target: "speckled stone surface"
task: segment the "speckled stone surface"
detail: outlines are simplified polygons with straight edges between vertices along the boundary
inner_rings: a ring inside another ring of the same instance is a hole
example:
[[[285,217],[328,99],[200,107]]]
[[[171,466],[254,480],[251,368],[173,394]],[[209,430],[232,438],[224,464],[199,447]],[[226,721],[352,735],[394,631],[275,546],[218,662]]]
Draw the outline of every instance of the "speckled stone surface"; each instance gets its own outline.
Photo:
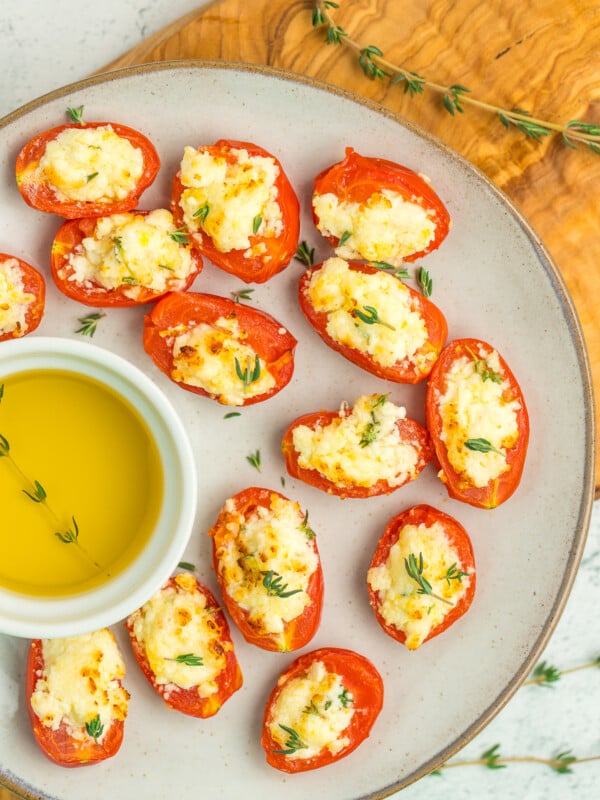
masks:
[[[77,80],[97,70],[151,34],[200,5],[192,0],[105,0],[101,3],[83,3],[72,0],[21,0],[13,5],[5,3],[0,13],[0,117],[55,88]],[[565,675],[551,687],[523,686],[495,718],[452,761],[472,760],[497,743],[501,755],[519,757],[533,756],[545,758],[567,750],[582,759],[600,754],[600,669],[581,670]],[[595,796],[600,778],[599,760],[574,766],[572,774],[558,775],[543,764],[516,763],[496,772],[476,766],[465,766],[428,777],[400,792],[403,800],[448,800],[471,800],[486,797],[508,800],[556,800]],[[600,655],[600,616],[597,609],[600,596],[600,503],[596,503],[581,565],[566,607],[542,657],[548,663],[565,670],[593,660]],[[18,774],[18,765],[0,765]],[[252,786],[248,787],[248,798],[252,798]],[[430,719],[431,728],[435,728],[436,720]],[[4,716],[0,711],[0,726]]]

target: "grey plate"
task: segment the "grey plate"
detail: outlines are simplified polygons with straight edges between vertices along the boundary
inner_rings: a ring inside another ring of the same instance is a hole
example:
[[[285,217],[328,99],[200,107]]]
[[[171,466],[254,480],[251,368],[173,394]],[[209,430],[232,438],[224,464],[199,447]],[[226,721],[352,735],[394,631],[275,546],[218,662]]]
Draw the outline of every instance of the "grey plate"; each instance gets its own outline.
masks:
[[[326,580],[326,604],[321,628],[309,647],[334,646],[353,648],[370,658],[382,673],[386,691],[384,708],[369,739],[352,756],[322,770],[288,777],[266,766],[259,742],[264,701],[277,676],[294,656],[259,651],[233,633],[246,684],[211,720],[197,720],[167,711],[137,671],[121,626],[115,630],[126,654],[131,705],[122,748],[116,757],[89,770],[65,770],[50,764],[37,749],[29,730],[22,689],[26,641],[0,637],[0,774],[4,783],[24,796],[70,799],[111,797],[120,800],[143,796],[157,800],[200,790],[212,800],[286,795],[287,800],[382,798],[439,765],[486,725],[512,695],[536,661],[566,601],[582,552],[593,501],[593,416],[589,367],[579,323],[561,277],[533,231],[503,195],[475,168],[431,137],[378,106],[326,85],[271,69],[200,62],[175,62],[122,70],[65,87],[21,108],[1,122],[0,250],[22,257],[47,272],[49,247],[60,220],[32,210],[22,202],[14,182],[14,160],[23,143],[39,131],[65,122],[66,107],[84,105],[87,120],[114,120],[142,130],[155,142],[163,161],[159,178],[141,199],[144,209],[166,204],[183,148],[226,138],[254,141],[279,157],[300,196],[303,209],[301,237],[316,246],[320,258],[331,253],[312,227],[308,206],[313,178],[321,169],[343,157],[345,147],[397,161],[428,175],[449,209],[455,225],[441,249],[422,261],[435,281],[433,298],[448,318],[451,339],[469,335],[489,341],[504,355],[522,385],[531,417],[531,444],[521,487],[507,503],[494,511],[477,510],[449,499],[431,466],[416,481],[386,498],[341,501],[287,479],[284,492],[307,508],[317,534]],[[385,391],[422,421],[424,388],[393,386],[368,375],[327,348],[305,322],[294,299],[302,265],[295,260],[284,272],[252,293],[252,304],[278,317],[299,339],[294,380],[280,395],[225,421],[226,408],[173,386],[143,352],[140,335],[143,309],[109,311],[93,341],[99,347],[113,348],[146,371],[167,392],[189,431],[198,463],[200,498],[195,531],[185,558],[197,564],[199,578],[216,590],[207,532],[225,498],[251,484],[280,489],[284,468],[279,446],[282,431],[299,413],[337,406],[366,392]],[[478,568],[478,591],[470,612],[443,635],[411,653],[381,632],[369,608],[364,575],[380,534],[390,517],[418,502],[427,502],[455,516],[472,535]],[[36,334],[72,337],[87,309],[61,296],[49,279],[47,313]],[[242,284],[207,264],[193,289],[228,295]],[[263,472],[253,470],[245,457],[260,448]]]

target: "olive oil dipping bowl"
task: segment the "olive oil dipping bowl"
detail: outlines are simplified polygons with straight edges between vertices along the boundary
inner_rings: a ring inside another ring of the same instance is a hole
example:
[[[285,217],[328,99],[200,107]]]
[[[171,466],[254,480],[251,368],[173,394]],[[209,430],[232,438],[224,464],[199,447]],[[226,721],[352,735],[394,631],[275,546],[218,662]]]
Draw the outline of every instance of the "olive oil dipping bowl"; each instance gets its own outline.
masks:
[[[123,358],[94,344],[60,338],[32,336],[0,343],[0,633],[29,638],[50,638],[77,635],[119,622],[144,603],[161,587],[177,566],[192,532],[197,504],[196,464],[184,426],[169,401],[147,375]]]

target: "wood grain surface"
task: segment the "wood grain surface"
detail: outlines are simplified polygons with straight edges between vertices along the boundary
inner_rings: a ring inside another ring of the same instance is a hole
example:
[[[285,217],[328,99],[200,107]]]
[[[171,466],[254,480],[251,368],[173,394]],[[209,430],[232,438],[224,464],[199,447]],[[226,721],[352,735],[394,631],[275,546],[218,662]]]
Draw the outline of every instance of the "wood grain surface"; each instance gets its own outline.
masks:
[[[397,86],[365,77],[350,49],[325,44],[324,30],[311,28],[312,0],[221,0],[203,5],[105,67],[109,69],[162,60],[191,59],[221,60],[271,65],[318,78],[375,100],[425,128],[474,163],[500,187],[526,217],[557,264],[571,294],[584,331],[596,394],[596,415],[600,418],[600,156],[585,149],[570,150],[554,137],[538,143],[514,131],[507,131],[492,114],[470,109],[453,119],[431,93],[412,99]],[[600,124],[600,4],[595,0],[432,0],[339,0],[339,9],[333,11],[336,23],[363,45],[375,45],[392,61],[443,85],[463,84],[479,99],[508,108],[522,108],[543,119],[563,123],[574,118]],[[13,794],[0,788],[0,800],[13,798]],[[600,476],[600,452],[596,452],[596,475]]]
[[[600,156],[586,148],[570,149],[554,136],[539,143],[514,130],[507,131],[494,114],[470,108],[460,115],[450,116],[437,96],[430,92],[411,99],[398,85],[367,79],[358,65],[356,53],[341,45],[326,45],[324,28],[313,29],[311,22],[313,0],[219,0],[200,7],[108,65],[107,69],[163,60],[195,58],[265,64],[306,74],[369,97],[430,131],[475,164],[501,188],[532,225],[561,272],[576,307],[586,340],[596,394],[596,418],[600,418],[600,227]],[[469,88],[473,96],[497,106],[529,110],[535,117],[563,124],[574,118],[600,124],[600,4],[595,0],[487,0],[340,0],[338,9],[331,9],[336,23],[355,41],[380,48],[388,59],[443,85],[461,84]],[[600,446],[596,444],[596,495],[600,478]]]

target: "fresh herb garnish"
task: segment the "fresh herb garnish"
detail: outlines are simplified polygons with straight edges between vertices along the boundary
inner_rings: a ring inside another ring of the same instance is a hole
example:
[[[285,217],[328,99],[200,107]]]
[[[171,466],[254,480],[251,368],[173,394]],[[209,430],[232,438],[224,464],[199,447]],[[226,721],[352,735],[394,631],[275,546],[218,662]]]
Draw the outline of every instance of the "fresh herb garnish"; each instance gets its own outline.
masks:
[[[239,290],[230,292],[230,294],[233,300],[238,304],[241,300],[250,301],[251,299],[251,295],[255,290],[252,288],[244,288]]]
[[[56,532],[55,535],[64,543],[70,544],[71,543],[77,543],[79,536],[79,528],[76,521],[75,517],[73,515],[72,520],[73,524],[73,528],[68,528],[65,530]]]
[[[370,266],[383,271],[390,272],[398,279],[403,278],[409,278],[409,272],[407,268],[403,267],[397,267],[393,265],[386,262],[380,261],[372,261],[368,262]]]
[[[293,729],[280,723],[279,726],[288,736],[284,744],[285,749],[272,750],[273,753],[285,755],[291,755],[301,749],[306,749],[307,745],[303,743],[298,733]]]
[[[417,272],[417,280],[422,292],[423,296],[427,298],[431,297],[433,285],[433,281],[428,272],[424,267],[420,267]]]
[[[174,241],[179,244],[188,244],[190,241],[189,235],[185,226],[181,226],[181,227],[169,232],[169,237]]]
[[[425,577],[423,573],[424,569],[424,561],[422,552],[420,551],[418,561],[416,557],[412,552],[408,557],[404,559],[404,563],[406,571],[410,578],[416,582],[419,587],[416,593],[430,596],[447,604],[453,606],[452,602],[434,593],[431,583]]]
[[[308,267],[312,267],[314,264],[315,249],[310,247],[307,242],[303,240],[299,245],[296,252],[295,259],[299,261]]]
[[[194,564],[190,562],[182,561],[178,563],[178,568],[183,569],[194,572],[196,568]]]
[[[261,470],[261,455],[260,450],[257,450],[253,453],[249,454],[246,459],[249,463],[260,472]]]
[[[309,526],[308,521],[308,511],[306,511],[302,522],[298,528],[307,536],[307,538],[311,539],[316,537],[314,530]]]
[[[252,358],[249,354],[247,357],[246,367],[243,371],[237,357],[234,358],[234,362],[236,374],[244,386],[244,392],[247,392],[250,385],[259,379],[261,372],[260,358],[256,353],[254,361],[254,367],[252,364]]]
[[[376,440],[378,434],[381,426],[381,423],[377,420],[373,411],[371,411],[371,421],[368,423],[363,431],[361,438],[359,442],[359,446],[364,448]]]
[[[210,212],[210,206],[208,202],[205,202],[193,215],[194,218],[198,219],[201,224],[205,222],[207,217]]]
[[[185,653],[172,658],[165,658],[165,660],[172,661],[189,666],[203,666],[203,658],[199,656],[192,653]]]
[[[485,438],[473,438],[465,441],[465,445],[469,450],[484,453],[494,452],[495,453],[503,456],[504,454],[502,451],[496,448]]]
[[[342,692],[338,697],[339,700],[343,707],[346,708],[353,704],[354,700],[353,696],[345,687]]]
[[[253,225],[252,227],[253,233],[255,236],[258,232],[261,226],[263,220],[261,216],[260,215],[256,215],[253,220]]]
[[[83,105],[80,106],[67,108],[67,115],[71,121],[77,124],[84,125],[83,115],[84,107]]]
[[[288,584],[283,584],[283,577],[278,573],[272,570],[262,571],[260,573],[264,576],[262,583],[266,589],[269,596],[276,596],[284,599],[292,596],[302,591],[302,589],[288,590]]]
[[[236,417],[241,416],[240,412],[235,411],[233,412],[229,412],[224,415],[223,419],[228,419]]]
[[[338,243],[338,247],[342,246],[350,239],[352,235],[352,231],[345,231],[341,236]]]
[[[33,490],[34,491],[30,492],[25,489],[22,490],[24,494],[30,498],[34,502],[38,503],[42,503],[46,501],[47,497],[46,491],[40,483],[35,479],[33,482]]]
[[[359,319],[364,323],[369,325],[374,324],[378,324],[388,328],[393,331],[396,331],[395,327],[380,318],[377,310],[371,306],[364,306],[362,310],[357,307],[352,310],[351,314]]]
[[[76,329],[75,333],[80,333],[87,336],[94,337],[99,320],[107,315],[104,313],[93,313],[78,320],[81,324],[80,328]]]
[[[468,577],[469,573],[458,569],[456,563],[453,563],[448,569],[446,573],[445,578],[448,584],[451,585],[452,581],[456,581],[462,584],[462,577]]]
[[[86,733],[96,741],[102,735],[104,730],[104,726],[101,722],[99,713],[93,718],[85,723],[85,727]]]
[[[97,177],[99,173],[97,171],[92,173],[91,173],[86,176],[86,182],[88,182],[88,183],[96,177]]]

